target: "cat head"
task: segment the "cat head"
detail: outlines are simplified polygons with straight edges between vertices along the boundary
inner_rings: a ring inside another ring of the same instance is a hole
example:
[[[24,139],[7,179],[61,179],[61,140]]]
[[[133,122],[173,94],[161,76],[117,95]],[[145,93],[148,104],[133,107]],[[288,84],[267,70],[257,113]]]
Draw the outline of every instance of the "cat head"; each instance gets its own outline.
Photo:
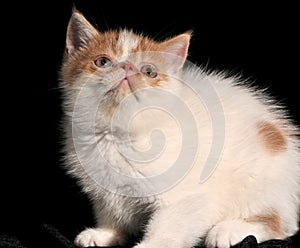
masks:
[[[185,33],[163,41],[159,42],[147,37],[125,30],[101,32],[91,25],[81,13],[75,10],[71,17],[67,28],[66,41],[66,48],[64,60],[61,73],[62,85],[67,90],[76,88],[83,85],[92,85],[97,88],[97,95],[102,95],[100,105],[102,109],[110,110],[110,113],[127,95],[134,94],[141,89],[154,88],[170,88],[175,87],[174,78],[180,78],[182,68],[187,56],[191,33]]]
[[[66,52],[62,75],[63,81],[67,84],[72,84],[85,74],[99,79],[99,83],[106,80],[101,80],[109,75],[110,81],[115,79],[119,82],[109,82],[117,84],[122,81],[121,85],[125,88],[129,85],[135,88],[143,84],[154,87],[168,82],[168,74],[171,76],[178,75],[187,56],[190,37],[188,32],[162,42],[158,42],[146,37],[139,35],[127,30],[100,32],[89,23],[81,13],[74,11],[70,19],[67,30],[66,41]],[[117,74],[116,79],[110,75]]]

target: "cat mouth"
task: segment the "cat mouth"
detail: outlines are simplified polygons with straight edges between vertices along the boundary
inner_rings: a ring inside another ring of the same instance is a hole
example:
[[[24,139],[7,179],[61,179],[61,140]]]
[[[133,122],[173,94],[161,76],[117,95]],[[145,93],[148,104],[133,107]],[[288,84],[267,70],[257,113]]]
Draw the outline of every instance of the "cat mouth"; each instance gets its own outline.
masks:
[[[132,93],[134,93],[134,89],[132,85],[132,79],[131,81],[128,77],[124,77],[124,78],[118,81],[113,87],[114,88],[124,87],[128,87]]]
[[[119,85],[123,86],[121,85],[127,86],[137,101],[139,101],[139,99],[137,95],[138,94],[135,94],[136,89],[135,89],[133,85],[134,85],[131,78],[130,80],[129,77],[126,77],[120,81],[119,84]]]
[[[131,84],[130,80],[126,77],[120,81],[119,84],[120,85],[126,85],[130,88],[131,88]]]
[[[115,81],[115,83],[111,86],[109,91],[106,94],[110,92],[125,92],[129,90],[133,95],[136,99],[138,102],[139,100],[139,99],[136,93],[137,88],[133,86],[135,85],[132,79],[131,79],[127,76],[125,76]]]

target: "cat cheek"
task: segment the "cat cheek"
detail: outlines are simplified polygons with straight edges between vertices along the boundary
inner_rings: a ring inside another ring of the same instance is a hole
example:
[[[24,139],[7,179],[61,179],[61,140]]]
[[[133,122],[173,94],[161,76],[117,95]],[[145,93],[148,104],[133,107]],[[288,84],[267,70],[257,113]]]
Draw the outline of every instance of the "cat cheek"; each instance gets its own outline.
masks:
[[[155,78],[151,79],[148,79],[148,85],[152,87],[160,87],[167,84],[168,82],[168,78],[165,74],[161,74],[159,75]]]
[[[135,82],[142,87],[156,87],[160,85],[160,77],[158,76],[155,78],[150,78],[144,75],[139,75],[134,78]]]
[[[153,87],[157,87],[161,86],[162,83],[161,80],[157,79],[159,80],[150,80],[148,83],[149,86]]]
[[[96,67],[92,65],[88,65],[88,67],[87,65],[84,71],[88,74],[93,74],[97,73],[97,68]]]

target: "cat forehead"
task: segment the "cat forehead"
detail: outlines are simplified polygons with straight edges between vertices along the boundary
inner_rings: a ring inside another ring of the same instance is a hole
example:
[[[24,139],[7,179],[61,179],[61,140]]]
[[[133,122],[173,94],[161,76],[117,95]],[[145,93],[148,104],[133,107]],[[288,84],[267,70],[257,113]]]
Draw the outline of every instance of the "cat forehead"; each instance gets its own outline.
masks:
[[[119,31],[118,40],[118,46],[119,46],[125,49],[126,48],[131,50],[137,47],[141,39],[141,37],[135,34],[132,31],[124,30],[120,32]]]
[[[124,30],[123,31],[119,33],[118,41],[117,44],[117,48],[122,50],[120,52],[122,53],[121,56],[126,57],[130,54],[129,53],[137,49],[138,46],[142,38],[130,31]]]
[[[130,54],[137,52],[149,51],[150,50],[154,51],[158,49],[158,44],[154,41],[148,38],[141,35],[136,34],[132,31],[128,30],[122,30],[118,32],[114,31],[110,31],[102,34],[103,36],[99,44],[99,49],[104,49],[108,53],[120,58],[126,58]]]

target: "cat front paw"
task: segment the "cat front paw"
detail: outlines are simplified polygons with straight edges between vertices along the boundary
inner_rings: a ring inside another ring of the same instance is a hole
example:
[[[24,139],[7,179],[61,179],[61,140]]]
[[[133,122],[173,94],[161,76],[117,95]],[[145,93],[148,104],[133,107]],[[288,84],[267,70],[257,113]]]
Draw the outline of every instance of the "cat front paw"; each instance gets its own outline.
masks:
[[[97,228],[88,228],[80,233],[76,238],[74,242],[77,246],[81,247],[96,246],[110,246],[123,245],[125,244],[125,240],[119,233],[114,230],[109,229]]]
[[[207,247],[212,248],[218,247],[219,248],[229,248],[241,242],[245,238],[250,235],[255,236],[259,240],[266,240],[268,235],[267,234],[262,226],[258,224],[244,222],[243,220],[227,220],[221,222],[217,224],[209,231],[205,242]]]

